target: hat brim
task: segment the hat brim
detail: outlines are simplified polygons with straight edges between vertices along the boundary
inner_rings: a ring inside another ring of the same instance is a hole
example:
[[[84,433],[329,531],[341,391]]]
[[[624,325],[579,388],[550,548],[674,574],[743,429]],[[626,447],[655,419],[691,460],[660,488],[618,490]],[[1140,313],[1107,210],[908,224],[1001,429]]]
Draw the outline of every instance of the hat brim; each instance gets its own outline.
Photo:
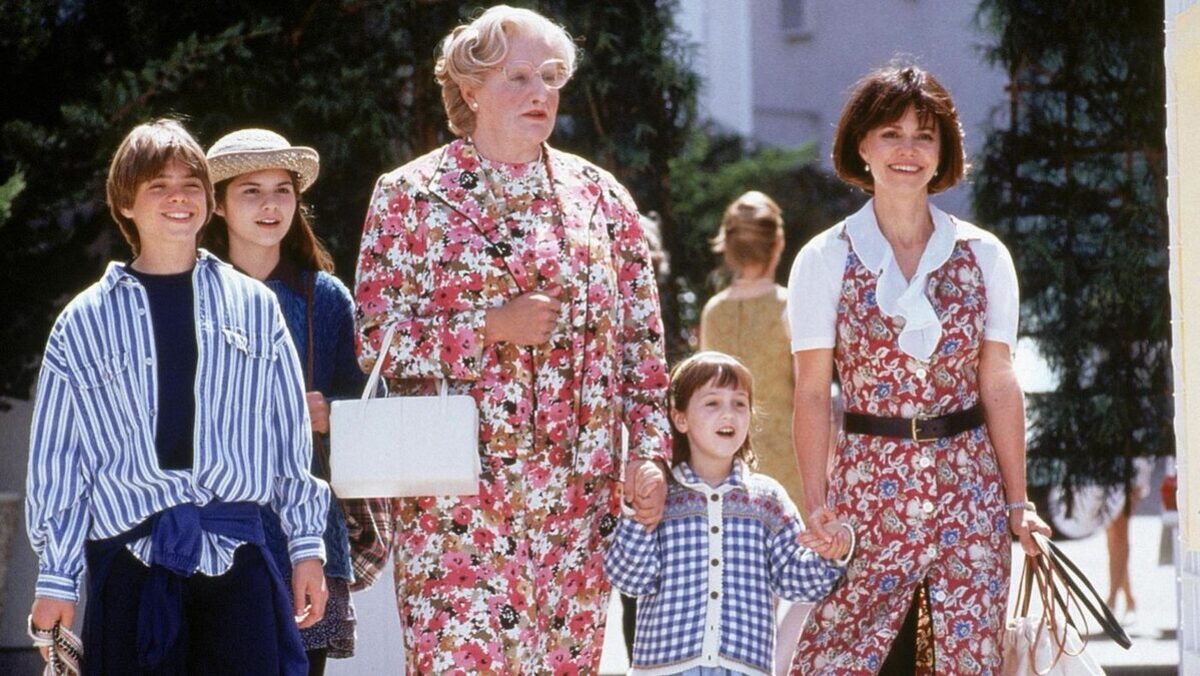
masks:
[[[314,183],[319,173],[319,156],[316,150],[308,147],[289,147],[289,148],[265,150],[246,150],[218,154],[208,158],[210,180],[214,184],[244,174],[269,169],[282,169],[296,173],[299,178],[299,191],[304,192]]]

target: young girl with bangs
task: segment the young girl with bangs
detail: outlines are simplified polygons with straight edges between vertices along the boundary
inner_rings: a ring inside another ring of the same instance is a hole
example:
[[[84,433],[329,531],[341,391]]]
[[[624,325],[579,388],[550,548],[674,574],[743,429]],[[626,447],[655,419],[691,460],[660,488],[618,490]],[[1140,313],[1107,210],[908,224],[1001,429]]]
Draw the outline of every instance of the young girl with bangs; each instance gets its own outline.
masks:
[[[754,380],[745,365],[723,353],[701,352],[680,363],[671,374],[670,413],[674,436],[674,461],[663,518],[653,532],[626,514],[620,520],[605,557],[605,569],[615,587],[639,600],[631,674],[685,674],[690,675],[771,674],[775,637],[773,597],[814,602],[828,594],[842,576],[853,549],[853,536],[823,541],[806,532],[794,505],[778,481],[757,472],[750,437]],[[649,473],[635,477],[635,489],[641,492],[654,477]]]

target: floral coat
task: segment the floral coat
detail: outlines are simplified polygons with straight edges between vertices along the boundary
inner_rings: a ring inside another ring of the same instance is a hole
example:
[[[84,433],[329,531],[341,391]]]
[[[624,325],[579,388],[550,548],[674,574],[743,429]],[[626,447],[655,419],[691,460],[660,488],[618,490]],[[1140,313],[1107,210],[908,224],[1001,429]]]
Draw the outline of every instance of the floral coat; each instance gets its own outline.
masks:
[[[603,539],[615,522],[623,424],[628,430],[630,455],[666,460],[670,457],[666,401],[667,376],[655,279],[633,201],[610,174],[575,156],[544,147],[549,190],[519,200],[499,199],[494,176],[469,142],[456,141],[381,177],[375,189],[364,229],[356,282],[361,365],[368,369],[379,356],[383,326],[398,327],[383,369],[391,392],[432,392],[437,378],[448,379],[451,391],[470,394],[479,404],[483,472],[479,495],[393,500],[397,588],[411,672],[594,672],[598,667],[608,593],[602,566]],[[563,304],[557,327],[547,344],[530,348],[501,342],[484,347],[484,312],[551,283],[561,286]],[[535,246],[513,217],[514,204],[539,216]],[[379,560],[366,552],[355,570],[371,575],[363,561]]]

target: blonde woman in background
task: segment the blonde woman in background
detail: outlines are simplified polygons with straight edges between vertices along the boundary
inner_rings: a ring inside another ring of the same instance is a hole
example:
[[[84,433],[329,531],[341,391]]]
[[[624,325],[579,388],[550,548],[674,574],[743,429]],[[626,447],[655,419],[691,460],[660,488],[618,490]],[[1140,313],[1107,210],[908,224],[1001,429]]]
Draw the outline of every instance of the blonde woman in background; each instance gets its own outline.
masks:
[[[762,192],[750,191],[739,197],[726,209],[719,232],[713,242],[713,251],[723,254],[725,264],[734,275],[730,286],[713,297],[704,308],[701,319],[701,350],[723,352],[737,358],[749,368],[755,379],[760,416],[754,432],[761,472],[781,482],[794,502],[802,503],[801,483],[792,442],[792,418],[794,381],[785,316],[787,290],[774,282],[784,245],[782,211],[773,199]]]

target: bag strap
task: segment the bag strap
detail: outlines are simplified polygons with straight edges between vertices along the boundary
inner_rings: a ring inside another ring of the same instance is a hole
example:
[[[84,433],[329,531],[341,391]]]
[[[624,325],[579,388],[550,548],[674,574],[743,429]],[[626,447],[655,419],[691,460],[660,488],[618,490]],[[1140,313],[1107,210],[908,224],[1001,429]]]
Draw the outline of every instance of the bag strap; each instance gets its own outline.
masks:
[[[42,676],[78,676],[81,672],[81,664],[83,657],[82,643],[78,636],[60,623],[56,623],[52,628],[47,630],[34,628],[31,615],[27,621],[27,631],[35,648],[47,648],[47,662]]]
[[[361,399],[366,400],[374,398],[381,375],[383,365],[396,330],[396,325],[392,324],[385,331],[376,360],[367,380]],[[443,407],[448,396],[448,386],[446,378],[438,378],[439,386],[439,396],[443,401]]]
[[[1069,612],[1066,624],[1061,622],[1055,608],[1055,600],[1059,600],[1045,555],[1033,558],[1031,565],[1038,588],[1043,610],[1034,642],[1030,647],[1029,656],[1034,672],[1042,676],[1049,673],[1066,652],[1066,625],[1070,625]],[[1044,673],[1039,669],[1036,660],[1037,648],[1044,637],[1055,647],[1054,657]]]
[[[385,331],[375,363],[370,373],[361,398],[363,401],[374,397],[381,375],[382,368],[387,356],[388,350],[391,345],[396,328],[395,324],[391,324]]]
[[[1017,594],[1018,602],[1015,608],[1014,618],[1027,618],[1033,590],[1036,560],[1031,560],[1031,557],[1025,556],[1022,569],[1022,577],[1018,587]]]
[[[1111,611],[1104,602],[1086,576],[1080,570],[1062,551],[1056,544],[1039,534],[1034,534],[1036,539],[1044,541],[1050,564],[1055,568],[1066,586],[1067,593],[1075,599],[1078,605],[1087,610],[1090,615],[1096,619],[1105,634],[1124,649],[1129,649],[1133,643]]]
[[[314,294],[314,283],[315,273],[309,273],[305,283],[306,300],[307,348],[306,371],[305,375],[306,391],[313,391],[314,367],[313,316]]]

